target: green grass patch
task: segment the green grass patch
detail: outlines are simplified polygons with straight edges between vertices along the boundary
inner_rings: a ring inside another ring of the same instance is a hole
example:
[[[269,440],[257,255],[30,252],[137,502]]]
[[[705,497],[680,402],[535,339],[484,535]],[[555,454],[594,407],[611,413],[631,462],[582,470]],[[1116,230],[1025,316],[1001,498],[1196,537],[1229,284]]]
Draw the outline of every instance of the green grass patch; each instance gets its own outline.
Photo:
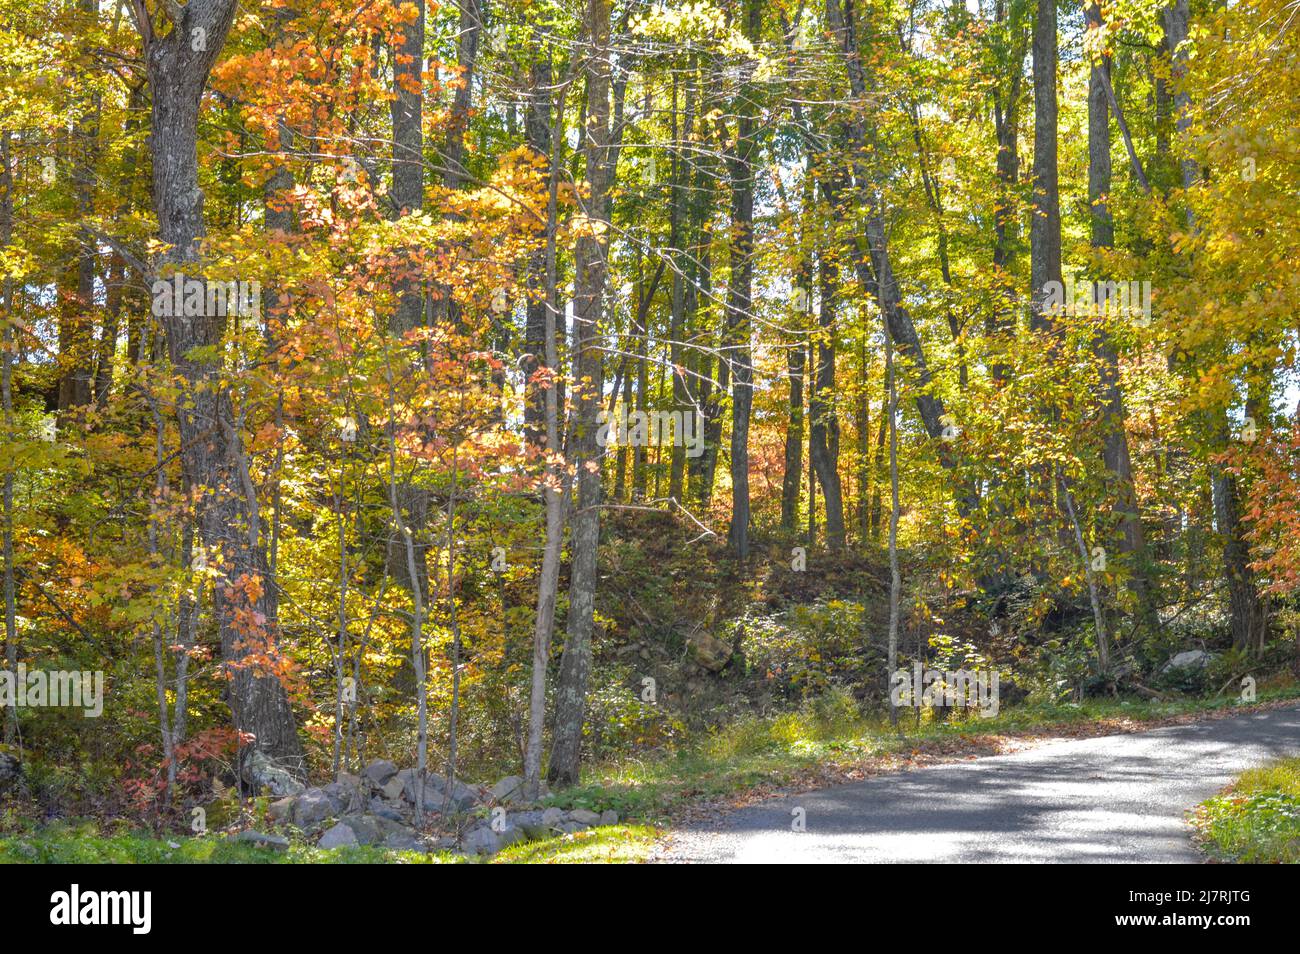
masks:
[[[651,853],[659,833],[652,827],[641,825],[616,825],[597,828],[543,840],[516,843],[507,847],[493,857],[492,863],[505,864],[540,864],[633,863],[646,861]]]
[[[1234,863],[1300,863],[1300,758],[1290,758],[1243,774],[1226,793],[1210,799],[1198,806],[1194,819],[1204,850],[1215,860]]]
[[[417,852],[395,851],[377,847],[356,846],[330,850],[317,848],[307,843],[292,842],[287,850],[281,851],[228,840],[220,836],[193,838],[178,836],[163,840],[136,831],[104,835],[91,825],[78,826],[57,824],[29,834],[11,834],[0,837],[0,863],[9,864],[315,864],[415,864],[444,863],[460,859],[445,853],[427,855]]]

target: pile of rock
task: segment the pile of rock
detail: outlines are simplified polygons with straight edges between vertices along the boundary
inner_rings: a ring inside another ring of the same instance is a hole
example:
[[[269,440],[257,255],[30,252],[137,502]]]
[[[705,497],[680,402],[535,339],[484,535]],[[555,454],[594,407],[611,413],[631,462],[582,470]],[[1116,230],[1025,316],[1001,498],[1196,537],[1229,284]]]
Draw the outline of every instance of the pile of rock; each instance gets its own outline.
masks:
[[[336,782],[287,795],[270,804],[270,819],[311,833],[321,832],[318,845],[324,849],[355,845],[375,845],[402,850],[459,850],[467,854],[491,854],[516,841],[617,823],[616,812],[597,813],[581,809],[567,811],[555,808],[510,811],[505,807],[520,802],[523,780],[517,776],[506,777],[490,788],[449,781],[435,772],[426,772],[423,795],[426,816],[439,814],[445,805],[452,814],[466,815],[480,809],[489,813],[463,829],[458,839],[447,837],[429,846],[419,837],[415,825],[418,772],[414,769],[400,769],[388,759],[369,762],[360,775],[343,774]]]

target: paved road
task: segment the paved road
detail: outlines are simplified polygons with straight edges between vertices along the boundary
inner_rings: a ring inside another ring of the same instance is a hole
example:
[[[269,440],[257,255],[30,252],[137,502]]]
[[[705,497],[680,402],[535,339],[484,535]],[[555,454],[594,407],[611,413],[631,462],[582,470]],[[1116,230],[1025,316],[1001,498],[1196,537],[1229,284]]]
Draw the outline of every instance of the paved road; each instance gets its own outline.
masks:
[[[919,769],[761,803],[729,814],[719,829],[674,832],[665,860],[740,863],[875,862],[1038,863],[1197,862],[1184,813],[1246,769],[1273,757],[1300,754],[1300,708],[1287,708],[1131,734],[1046,743],[1017,753]],[[806,831],[791,831],[794,808],[805,810]]]

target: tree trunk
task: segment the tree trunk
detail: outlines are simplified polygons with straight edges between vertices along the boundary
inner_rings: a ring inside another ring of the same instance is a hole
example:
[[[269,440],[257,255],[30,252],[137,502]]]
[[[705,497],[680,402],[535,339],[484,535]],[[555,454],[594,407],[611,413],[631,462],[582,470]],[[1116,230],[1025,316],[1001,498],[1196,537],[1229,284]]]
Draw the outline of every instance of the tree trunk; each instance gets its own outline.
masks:
[[[558,681],[552,748],[548,777],[553,784],[570,785],[578,782],[582,730],[592,651],[601,493],[601,450],[595,441],[603,378],[603,354],[601,332],[604,293],[607,278],[608,230],[585,230],[576,241],[574,332],[579,392],[574,402],[575,427],[574,456],[578,486],[578,506],[573,518],[569,603],[565,644]],[[613,172],[610,145],[610,0],[588,0],[586,15],[590,54],[586,65],[587,111],[585,126],[586,175],[590,189],[585,212],[594,223],[609,223],[609,193]]]
[[[846,543],[842,491],[838,468],[840,430],[837,413],[835,389],[835,313],[834,298],[838,269],[824,254],[819,261],[820,287],[819,333],[816,346],[817,359],[810,396],[810,455],[822,492],[824,502],[827,546],[832,550],[842,550]]]
[[[1130,589],[1138,604],[1138,618],[1144,627],[1152,631],[1158,626],[1151,585],[1147,573],[1147,547],[1134,485],[1126,422],[1127,416],[1121,387],[1118,354],[1113,340],[1104,323],[1093,346],[1102,363],[1102,413],[1104,436],[1103,461],[1108,474],[1114,509],[1120,525],[1119,552],[1127,558]],[[1109,122],[1110,58],[1103,57],[1091,64],[1088,101],[1089,165],[1088,192],[1089,196],[1091,243],[1094,248],[1111,248],[1114,241],[1114,224],[1109,205],[1112,175]],[[1103,25],[1100,7],[1094,4],[1084,10],[1088,30],[1098,29]]]
[[[756,63],[745,66],[747,73],[739,93],[735,150],[729,158],[731,205],[730,276],[727,295],[727,342],[732,390],[732,427],[730,443],[730,468],[732,483],[732,512],[728,535],[728,543],[734,555],[741,560],[748,558],[751,515],[748,442],[753,399],[751,342],[752,322],[754,172],[756,89],[751,79]],[[745,36],[756,42],[760,33],[763,7],[759,0],[745,0]]]
[[[793,531],[797,525],[802,473],[802,452],[804,432],[803,383],[805,364],[805,351],[801,344],[796,343],[787,348],[787,366],[789,386],[788,419],[786,430],[782,492],[782,507],[781,528]]]
[[[1061,282],[1061,226],[1059,202],[1057,144],[1058,107],[1057,102],[1057,23],[1056,0],[1037,0],[1033,38],[1032,63],[1035,109],[1032,209],[1030,236],[1032,308],[1030,326],[1033,331],[1048,330],[1052,324],[1044,306],[1048,282]]]
[[[219,363],[193,354],[195,348],[219,352],[227,319],[225,315],[163,317],[162,323],[172,364],[192,398],[178,403],[181,462],[187,485],[204,493],[197,503],[201,544],[218,564],[220,578],[214,587],[214,615],[220,627],[224,664],[230,677],[227,694],[236,730],[250,740],[241,753],[242,776],[253,786],[285,791],[303,770],[302,752],[285,688],[275,671],[257,661],[276,658],[277,592],[269,575],[257,501],[234,418],[229,388]],[[152,100],[153,198],[159,222],[159,237],[168,247],[159,264],[179,271],[200,266],[199,243],[205,233],[197,154],[197,124],[202,91],[233,20],[237,0],[198,1],[183,8],[183,21],[163,37],[156,36],[142,2],[133,7],[143,39]],[[242,622],[253,612],[266,622],[252,631]]]

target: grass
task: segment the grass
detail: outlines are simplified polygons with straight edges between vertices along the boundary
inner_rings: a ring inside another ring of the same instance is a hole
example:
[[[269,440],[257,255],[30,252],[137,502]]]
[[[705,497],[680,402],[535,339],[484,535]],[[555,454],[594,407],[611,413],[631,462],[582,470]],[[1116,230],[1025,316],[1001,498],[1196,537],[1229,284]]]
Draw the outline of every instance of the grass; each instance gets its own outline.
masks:
[[[1197,807],[1193,821],[1197,829],[1202,847],[1213,860],[1234,863],[1300,863],[1300,758],[1290,758],[1246,772],[1223,794],[1213,797]]]
[[[292,842],[287,850],[279,851],[215,837],[189,838],[180,836],[164,840],[137,831],[107,835],[88,823],[80,825],[55,824],[29,834],[8,835],[0,838],[0,864],[430,864],[463,862],[467,860],[450,853],[427,854],[363,846],[323,850],[302,842]],[[554,838],[511,845],[490,860],[494,863],[628,863],[646,860],[659,834],[649,826],[617,824]]]
[[[658,838],[659,832],[654,828],[642,825],[613,825],[587,830],[545,840],[517,843],[507,847],[493,857],[492,862],[500,864],[632,863],[646,861]]]
[[[459,860],[447,853],[427,855],[422,853],[361,846],[333,849],[320,849],[306,843],[292,842],[287,850],[281,851],[228,840],[220,836],[193,838],[179,836],[164,840],[137,831],[108,834],[101,833],[91,824],[77,825],[55,824],[29,834],[13,834],[0,837],[0,863],[13,864],[314,864],[414,864],[443,863]]]
[[[705,803],[729,802],[787,787],[827,784],[917,764],[994,753],[1015,740],[1049,736],[1098,735],[1132,731],[1169,721],[1242,709],[1234,698],[1191,698],[1163,701],[1140,699],[1097,699],[1076,703],[1016,706],[987,719],[969,718],[954,722],[917,721],[909,710],[894,731],[883,717],[863,717],[847,702],[826,701],[774,717],[744,719],[686,748],[647,759],[626,761],[595,770],[586,784],[553,795],[547,802],[565,808],[613,809],[623,817],[665,826]],[[1260,693],[1257,705],[1300,698],[1300,687],[1292,686]]]

